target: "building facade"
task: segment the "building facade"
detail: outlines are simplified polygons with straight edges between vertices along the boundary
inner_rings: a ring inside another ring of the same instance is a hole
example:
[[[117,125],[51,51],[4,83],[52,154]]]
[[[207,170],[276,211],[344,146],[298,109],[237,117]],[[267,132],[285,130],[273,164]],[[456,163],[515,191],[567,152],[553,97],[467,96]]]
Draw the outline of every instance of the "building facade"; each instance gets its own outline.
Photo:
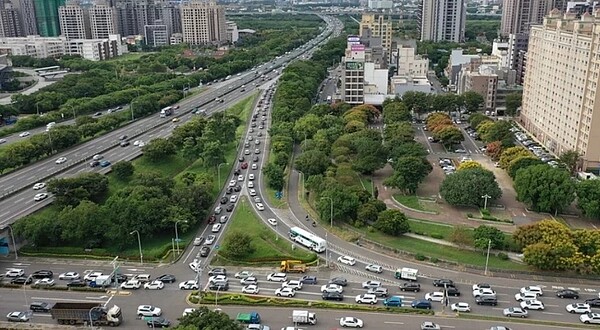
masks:
[[[359,25],[359,36],[364,37],[368,35],[373,38],[381,38],[381,45],[386,51],[389,55],[391,53],[392,41],[392,36],[393,28],[391,19],[388,16],[387,20],[383,15],[367,14],[363,14],[361,21]]]
[[[343,101],[349,104],[364,104],[365,65],[365,46],[359,43],[360,38],[357,36],[348,36],[348,44],[345,55],[342,59],[342,74],[341,95]]]
[[[219,45],[227,42],[227,27],[225,17],[225,11],[223,7],[218,5],[213,1],[198,1],[194,0],[191,2],[183,4],[181,8],[182,18],[182,27],[183,41],[191,45],[199,45],[214,44]]]
[[[139,35],[144,35],[144,26],[147,25],[154,24],[155,20],[158,19],[157,15],[157,9],[154,0],[115,0],[114,6],[117,13],[117,28],[120,34],[124,36]]]
[[[89,22],[91,34],[91,39],[102,39],[107,38],[111,35],[118,34],[117,23],[117,12],[115,8],[106,4],[94,4],[89,10]]]
[[[227,26],[227,40],[232,43],[236,43],[239,39],[239,31],[236,23],[232,21],[228,21],[226,22]]]
[[[13,0],[12,3],[19,13],[22,29],[22,36],[33,35],[37,35],[38,32],[35,9],[34,5],[33,0]]]
[[[153,47],[164,46],[169,45],[169,41],[170,36],[167,25],[161,24],[156,24],[152,25],[145,25],[145,31],[144,38],[146,44]]]
[[[58,10],[60,6],[65,6],[65,0],[34,0],[35,15],[37,24],[38,32],[40,36],[45,37],[55,37],[60,35],[60,23]]]
[[[422,0],[417,17],[420,29],[420,41],[441,41],[464,42],[466,15],[466,5],[464,0]]]
[[[67,5],[59,7],[59,21],[60,25],[61,33],[67,40],[78,39],[85,39],[89,37],[86,16],[83,9],[77,4],[67,4]]]
[[[552,9],[553,0],[504,0],[501,24],[501,35],[507,37],[511,34],[528,34],[531,25],[537,24],[541,24],[545,15]]]
[[[0,1],[0,37],[15,37],[22,36],[23,34],[21,19],[18,11],[11,3]]]
[[[549,150],[558,155],[569,150],[575,150],[582,155],[581,169],[600,167],[600,93],[598,89],[600,74],[600,11],[592,15],[585,13],[578,19],[576,14],[567,14],[563,16],[558,10],[553,10],[544,20],[543,25],[533,26],[530,32],[529,48],[527,56],[527,68],[523,85],[523,98],[519,122]]]
[[[406,46],[399,45],[398,50],[397,76],[426,77],[429,69],[429,60],[426,58],[424,58],[420,55],[416,55],[416,49]]]

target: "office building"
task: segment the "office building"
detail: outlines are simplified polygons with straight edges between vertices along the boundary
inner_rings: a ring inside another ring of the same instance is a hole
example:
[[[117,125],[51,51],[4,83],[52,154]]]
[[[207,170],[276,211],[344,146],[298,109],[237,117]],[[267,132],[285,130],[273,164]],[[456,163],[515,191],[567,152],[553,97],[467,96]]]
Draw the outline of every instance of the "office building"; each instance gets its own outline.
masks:
[[[0,1],[0,37],[15,37],[23,35],[21,20],[18,10],[14,8],[12,4],[9,2]]]
[[[60,6],[64,6],[66,1],[64,0],[34,0],[35,15],[37,24],[38,32],[40,36],[45,37],[55,37],[60,35],[60,23],[58,10]]]
[[[387,55],[391,53],[392,40],[392,36],[393,28],[391,19],[388,16],[387,20],[383,15],[367,14],[363,14],[361,21],[359,25],[359,36],[364,37],[368,36],[371,38],[378,38],[382,41],[380,43],[387,53]]]
[[[67,40],[78,39],[86,39],[89,35],[87,26],[86,18],[84,14],[84,10],[78,4],[70,3],[59,7],[59,21],[60,25],[61,33]]]
[[[155,20],[160,18],[157,15],[157,11],[154,0],[113,0],[115,1],[114,5],[117,13],[117,29],[122,36],[144,35],[144,26],[154,24]]]
[[[227,42],[227,27],[225,17],[225,11],[223,7],[218,5],[213,1],[198,1],[194,0],[188,3],[182,4],[181,10],[182,14],[182,26],[183,42],[193,45],[197,45],[214,44],[219,45]]]
[[[465,0],[421,0],[417,14],[417,19],[420,29],[420,41],[440,41],[463,42],[465,33],[466,11],[466,7]]]
[[[357,36],[349,36],[345,55],[342,59],[342,86],[341,94],[343,102],[350,104],[364,104],[364,79],[365,75],[364,71],[365,61],[365,46],[359,43],[360,38]]]
[[[511,34],[528,34],[531,25],[541,24],[545,15],[552,9],[553,0],[504,0],[501,24],[501,35],[507,37]]]
[[[115,8],[110,6],[105,3],[99,3],[92,6],[89,10],[89,22],[91,33],[91,39],[106,39],[111,35],[118,34],[117,23],[117,12]]]
[[[553,10],[544,20],[543,24],[531,27],[523,92],[522,107],[519,120],[523,127],[527,130],[550,151],[558,155],[570,150],[575,150],[582,155],[581,169],[596,168],[600,167],[600,102],[597,97],[600,93],[598,89],[600,73],[600,50],[597,45],[600,41],[600,12],[596,12],[592,15],[585,13],[578,19],[576,14],[567,14],[563,16],[558,10]]]
[[[145,43],[150,46],[155,47],[169,45],[170,34],[166,25],[160,23],[160,21],[157,21],[157,24],[149,25],[145,25],[145,33],[144,35]]]
[[[31,35],[37,35],[38,33],[35,10],[33,0],[12,0],[12,3],[16,10],[18,11],[20,18],[22,30],[22,36]]]

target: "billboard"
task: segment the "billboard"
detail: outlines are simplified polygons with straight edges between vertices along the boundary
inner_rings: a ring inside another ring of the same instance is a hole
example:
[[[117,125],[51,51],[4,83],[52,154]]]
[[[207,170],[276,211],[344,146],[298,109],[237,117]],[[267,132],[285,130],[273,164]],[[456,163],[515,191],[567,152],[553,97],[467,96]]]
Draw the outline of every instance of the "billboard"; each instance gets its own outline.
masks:
[[[346,62],[345,65],[346,70],[363,70],[364,68],[364,63],[362,62]]]
[[[347,38],[347,40],[349,43],[353,43],[358,42],[360,41],[360,37],[358,36],[353,35],[349,35]]]
[[[363,51],[365,50],[365,46],[361,44],[353,44],[355,45],[351,45],[351,51]]]

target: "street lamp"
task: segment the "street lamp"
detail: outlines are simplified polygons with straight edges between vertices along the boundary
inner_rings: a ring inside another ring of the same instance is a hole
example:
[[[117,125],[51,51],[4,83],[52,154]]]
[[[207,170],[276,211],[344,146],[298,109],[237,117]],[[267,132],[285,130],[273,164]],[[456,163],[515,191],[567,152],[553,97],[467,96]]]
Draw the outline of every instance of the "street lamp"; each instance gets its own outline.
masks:
[[[305,187],[305,176],[303,172],[298,170],[297,171],[300,175],[301,173],[302,179],[302,196],[304,196],[306,188]]]
[[[229,164],[225,162],[226,163],[222,163],[217,166],[218,174],[218,185],[219,189],[221,187],[221,183],[220,168],[223,165]]]
[[[99,309],[102,307],[98,306],[95,306],[91,308],[90,309],[88,313],[89,313],[90,325],[90,327],[93,328],[93,324],[92,311],[95,309]]]
[[[10,232],[11,237],[14,251],[15,255],[15,260],[18,260],[18,256],[16,244],[14,236],[14,232],[12,227],[9,223],[7,226],[7,227],[2,228],[3,231],[6,228],[8,228]]]
[[[484,199],[484,210],[487,209],[487,205],[488,199],[493,198],[490,195],[486,194],[480,197]]]
[[[490,253],[491,245],[491,240],[490,238],[488,242],[488,246],[486,260],[484,275],[488,276],[487,275],[488,267]]]
[[[141,244],[140,234],[138,230],[133,230],[135,231],[130,232],[130,235],[133,235],[135,233],[137,234],[138,244],[139,248],[140,260],[141,265],[143,265],[143,256]]]
[[[133,105],[134,101],[130,102],[131,118],[132,121],[134,121],[134,112]]]
[[[333,227],[333,201],[331,197],[323,197],[320,199],[329,199],[330,203],[330,227]]]
[[[179,246],[178,229],[177,225],[181,220],[177,220],[175,223],[175,233],[176,239],[175,237],[177,252],[178,256],[180,252]],[[184,223],[187,223],[187,220],[183,220]]]

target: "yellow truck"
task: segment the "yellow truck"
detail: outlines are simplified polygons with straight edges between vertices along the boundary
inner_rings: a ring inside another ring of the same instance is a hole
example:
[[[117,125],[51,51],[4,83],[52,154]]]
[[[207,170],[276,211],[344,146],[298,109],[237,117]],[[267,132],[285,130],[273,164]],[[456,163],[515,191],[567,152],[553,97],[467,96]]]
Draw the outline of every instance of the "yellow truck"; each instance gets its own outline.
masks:
[[[306,266],[302,261],[296,260],[284,260],[286,261],[281,261],[280,270],[280,272],[287,273],[305,273],[306,271]]]

